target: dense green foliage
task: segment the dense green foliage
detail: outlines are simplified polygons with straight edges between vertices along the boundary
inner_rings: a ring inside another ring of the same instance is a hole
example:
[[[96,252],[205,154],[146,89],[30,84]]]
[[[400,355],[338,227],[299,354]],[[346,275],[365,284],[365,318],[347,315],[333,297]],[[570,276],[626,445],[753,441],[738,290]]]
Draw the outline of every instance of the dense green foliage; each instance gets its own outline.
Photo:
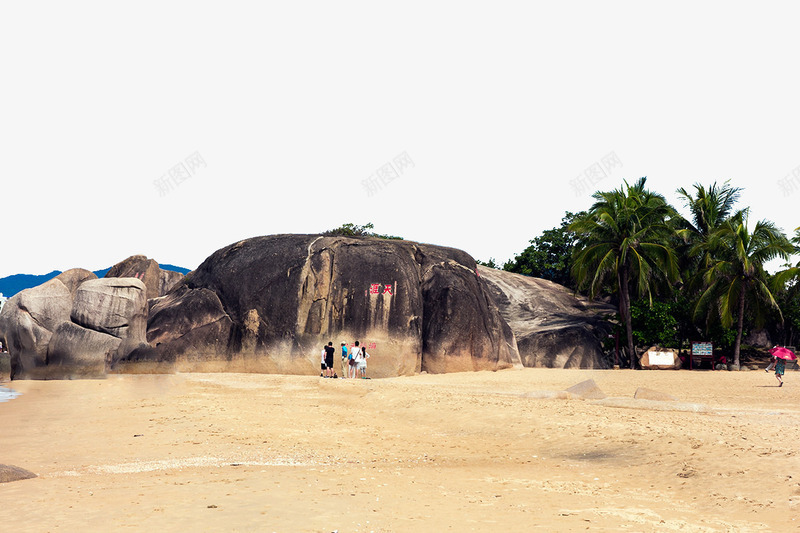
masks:
[[[567,212],[560,225],[533,239],[525,250],[502,266],[507,271],[549,279],[592,297],[609,297],[618,305],[617,328],[623,348],[629,355],[652,345],[686,348],[691,340],[712,341],[716,348],[729,353],[734,365],[738,365],[743,338],[749,332],[765,327],[775,344],[797,344],[800,340],[800,261],[771,277],[764,269],[764,263],[775,258],[787,258],[800,252],[800,227],[791,242],[771,222],[764,220],[748,225],[748,208],[736,209],[742,190],[729,184],[695,185],[691,192],[681,188],[676,191],[690,214],[683,218],[661,195],[645,188],[646,178],[631,185],[626,182],[619,189],[593,194],[595,201],[589,211],[576,214]]]
[[[648,300],[641,299],[634,302],[631,306],[631,313],[634,341],[637,346],[649,346],[654,345],[664,347],[677,345],[678,335],[678,323],[673,308],[673,302],[665,301],[655,301],[651,304]]]
[[[374,233],[372,230],[375,226],[371,223],[368,223],[363,226],[359,226],[352,223],[346,223],[337,228],[323,232],[323,235],[328,236],[344,236],[349,237],[364,236],[395,240],[402,240],[402,237]]]

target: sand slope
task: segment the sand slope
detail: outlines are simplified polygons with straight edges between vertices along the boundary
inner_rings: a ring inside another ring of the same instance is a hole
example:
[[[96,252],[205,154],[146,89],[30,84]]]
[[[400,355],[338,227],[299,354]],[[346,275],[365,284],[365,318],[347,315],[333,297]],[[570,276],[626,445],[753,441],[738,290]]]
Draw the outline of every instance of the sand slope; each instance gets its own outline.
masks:
[[[0,485],[0,525],[7,531],[277,531],[281,532],[532,531],[772,531],[798,529],[800,492],[800,373],[789,372],[783,389],[765,372],[601,371],[525,369],[370,380],[325,380],[310,377],[243,374],[118,375],[95,381],[23,381],[4,384],[24,394],[0,406],[0,462],[32,470],[40,477]],[[610,398],[599,401],[568,399],[555,393],[586,379],[593,379]],[[632,400],[638,386],[676,395],[680,402]]]

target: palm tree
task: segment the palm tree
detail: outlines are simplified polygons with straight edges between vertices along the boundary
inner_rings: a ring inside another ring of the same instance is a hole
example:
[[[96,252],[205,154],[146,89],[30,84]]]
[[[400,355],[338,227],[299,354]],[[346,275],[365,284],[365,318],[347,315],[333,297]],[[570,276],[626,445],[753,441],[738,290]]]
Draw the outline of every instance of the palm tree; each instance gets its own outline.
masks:
[[[789,263],[785,264],[785,269],[776,273],[773,277],[772,291],[781,302],[782,307],[781,311],[784,315],[784,337],[788,335],[788,339],[784,338],[784,341],[792,344],[796,332],[800,330],[800,297],[800,260],[792,267]],[[795,229],[795,235],[791,240],[795,244],[794,255],[800,255],[800,227]]]
[[[785,285],[789,281],[793,279],[800,280],[800,261],[793,267],[789,267],[782,271],[777,272],[773,280],[773,288],[774,290]],[[790,241],[796,245],[792,253],[795,254],[800,254],[800,227],[795,229],[795,236]]]
[[[724,327],[732,327],[734,315],[737,320],[737,333],[734,346],[733,363],[735,368],[739,368],[741,339],[746,308],[750,309],[755,316],[757,324],[763,321],[764,311],[768,308],[776,309],[781,317],[779,308],[767,283],[768,278],[763,266],[765,262],[778,257],[788,259],[794,248],[785,235],[770,222],[764,220],[757,222],[751,233],[748,227],[748,211],[744,210],[731,217],[710,234],[705,246],[710,253],[711,259],[703,274],[705,287],[695,308],[695,319],[708,312],[712,305],[716,303],[716,311]]]
[[[609,192],[596,192],[593,196],[596,201],[589,211],[570,225],[569,229],[577,234],[577,239],[572,272],[580,288],[588,287],[591,297],[595,297],[605,282],[611,282],[618,292],[620,318],[626,327],[627,347],[631,368],[635,366],[635,357],[630,310],[631,284],[635,282],[635,288],[640,295],[646,295],[652,303],[651,284],[661,277],[673,282],[679,279],[676,256],[668,241],[674,234],[673,224],[679,217],[677,213],[666,201],[663,196],[645,189],[646,178],[642,177],[631,186],[625,181],[623,187]]]
[[[677,189],[677,193],[683,198],[684,203],[691,213],[690,230],[697,235],[707,236],[730,217],[734,215],[733,207],[740,196],[741,188],[730,187],[728,180],[722,186],[718,186],[716,182],[707,189],[700,184],[694,184],[695,196],[690,195],[683,187]]]
[[[676,190],[691,214],[690,219],[685,220],[677,234],[686,242],[685,253],[680,256],[693,260],[681,271],[692,270],[690,271],[702,270],[708,267],[711,261],[711,254],[706,244],[711,234],[732,216],[737,216],[741,211],[734,212],[734,205],[740,197],[741,188],[732,187],[727,180],[722,186],[718,186],[716,182],[707,188],[698,183],[694,185],[695,193],[694,197],[682,187]]]
[[[696,332],[693,317],[693,311],[700,294],[704,288],[702,274],[712,263],[712,253],[707,244],[710,235],[732,216],[740,212],[733,209],[740,196],[741,188],[733,187],[726,181],[721,185],[714,183],[708,187],[696,183],[692,194],[682,187],[676,191],[691,215],[680,222],[676,241],[674,246],[680,262],[680,269],[685,285],[673,295],[679,309],[684,310],[679,314],[679,349],[684,338],[689,338]]]

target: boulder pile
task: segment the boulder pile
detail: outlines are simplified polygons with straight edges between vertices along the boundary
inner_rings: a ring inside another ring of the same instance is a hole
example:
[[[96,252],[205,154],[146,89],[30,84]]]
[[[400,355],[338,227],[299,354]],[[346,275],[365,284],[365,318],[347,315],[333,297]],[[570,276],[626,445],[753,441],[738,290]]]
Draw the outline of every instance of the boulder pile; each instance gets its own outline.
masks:
[[[83,269],[71,269],[39,286],[24,290],[9,299],[0,314],[0,336],[4,337],[10,354],[11,379],[62,379],[103,377],[114,363],[135,349],[144,346],[146,342],[147,307],[146,286],[139,276],[97,278],[93,273]]]

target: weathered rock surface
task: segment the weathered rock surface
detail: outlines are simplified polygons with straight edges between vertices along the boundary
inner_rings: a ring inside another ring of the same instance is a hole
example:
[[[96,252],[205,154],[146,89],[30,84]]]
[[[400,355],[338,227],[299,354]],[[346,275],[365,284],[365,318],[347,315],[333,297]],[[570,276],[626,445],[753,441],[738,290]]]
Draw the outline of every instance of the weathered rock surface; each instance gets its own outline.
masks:
[[[147,314],[146,287],[142,281],[135,278],[102,278],[85,282],[77,289],[70,317],[73,322],[84,327],[109,334],[120,339],[132,337],[141,342],[145,341]]]
[[[25,469],[11,465],[0,464],[0,483],[6,483],[21,480],[35,478],[37,475]]]
[[[324,343],[361,341],[370,352],[369,375],[376,377],[410,374],[418,371],[439,372],[506,368],[520,363],[513,334],[497,310],[483,281],[478,277],[474,260],[464,251],[406,241],[365,238],[326,237],[317,235],[277,235],[243,240],[215,252],[167,296],[152,302],[148,326],[149,348],[134,351],[124,362],[146,361],[174,363],[180,369],[217,368],[212,365],[224,362],[224,369],[279,373],[318,374],[320,349]]]
[[[183,274],[174,271],[162,270],[157,261],[150,259],[143,255],[134,255],[113,266],[105,276],[107,278],[124,278],[128,277],[140,279],[146,287],[146,298],[151,299],[163,296],[184,278]]]
[[[61,379],[79,377],[99,377],[104,375],[108,365],[135,349],[146,345],[147,303],[145,297],[146,286],[139,280],[132,278],[98,279],[88,271],[73,269],[39,286],[22,291],[9,300],[0,314],[0,334],[6,338],[10,354],[11,379]],[[74,286],[74,299],[71,290]]]
[[[66,285],[56,277],[41,285],[21,291],[8,300],[0,313],[0,336],[5,337],[10,355],[11,379],[22,379],[34,376],[36,369],[45,366],[47,362],[47,348],[52,336],[58,325],[68,320],[72,306],[72,297]]]
[[[78,288],[83,282],[94,279],[98,277],[92,272],[88,270],[80,268],[75,268],[63,272],[55,277],[59,280],[68,288],[73,298]]]
[[[525,367],[578,368],[608,368],[609,362],[604,359],[602,347],[604,340],[610,332],[610,327],[602,316],[616,312],[614,306],[576,296],[569,289],[549,281],[485,267],[479,265],[478,270],[482,279],[486,281],[498,308],[515,335],[521,360]]]
[[[215,292],[208,289],[190,289],[184,284],[163,297],[151,300],[147,332],[147,340],[149,345],[136,350],[125,358],[122,368],[133,363],[152,362],[173,364],[177,361],[183,361],[182,368],[186,371],[194,369],[207,371],[216,369],[209,362],[229,361],[227,346],[230,339],[233,323],[223,307]]]
[[[111,364],[122,342],[120,338],[101,332],[86,328],[71,322],[63,322],[58,327],[52,337],[48,347],[48,356],[47,365],[36,369],[35,373],[30,376],[45,379],[99,378],[105,376],[108,368]]]

